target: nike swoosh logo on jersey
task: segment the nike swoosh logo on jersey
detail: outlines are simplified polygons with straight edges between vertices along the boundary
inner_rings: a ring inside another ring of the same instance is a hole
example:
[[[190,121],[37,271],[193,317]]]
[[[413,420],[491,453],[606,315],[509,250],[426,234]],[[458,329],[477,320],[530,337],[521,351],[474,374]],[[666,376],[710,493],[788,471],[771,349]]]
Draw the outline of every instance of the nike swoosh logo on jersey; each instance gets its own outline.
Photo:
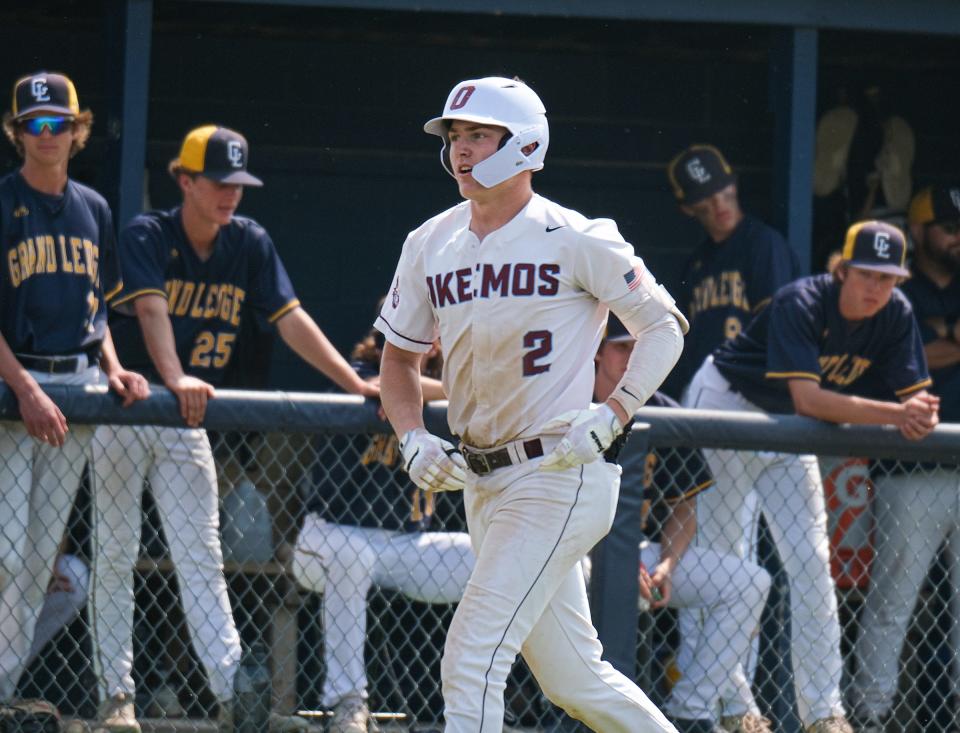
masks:
[[[545,230],[548,234],[549,233],[561,228],[563,228],[567,225],[561,225],[553,227],[547,226]]]

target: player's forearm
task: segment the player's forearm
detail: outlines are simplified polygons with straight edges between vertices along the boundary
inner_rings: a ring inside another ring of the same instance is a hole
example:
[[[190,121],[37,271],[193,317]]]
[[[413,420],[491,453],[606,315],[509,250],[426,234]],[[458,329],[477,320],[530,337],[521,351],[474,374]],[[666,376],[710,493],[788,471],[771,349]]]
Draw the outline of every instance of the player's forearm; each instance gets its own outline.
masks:
[[[899,425],[904,418],[905,410],[902,404],[871,399],[850,395],[844,395],[824,389],[810,380],[791,380],[790,389],[795,408],[798,414],[834,423],[869,424],[886,424]],[[804,385],[793,385],[802,381],[806,381]]]
[[[148,353],[158,373],[165,384],[172,384],[182,377],[184,372],[177,353],[173,331],[166,308],[166,301],[158,296],[143,296],[135,302],[136,312]],[[140,304],[148,298],[156,298],[160,303],[148,304]]]
[[[685,500],[675,505],[664,526],[661,539],[661,563],[668,562],[671,568],[675,568],[695,536],[696,528],[695,500]]]
[[[667,313],[642,332],[637,334],[637,339],[624,376],[610,396],[610,400],[616,401],[628,418],[636,412],[660,386],[679,358],[683,345],[683,336],[679,322],[672,314]],[[618,413],[621,421],[624,417]]]
[[[381,362],[380,381],[382,406],[396,434],[401,437],[410,430],[424,426],[423,417],[423,397],[419,365],[421,355],[405,351],[386,343]]]
[[[362,393],[365,383],[332,344],[306,311],[298,307],[282,317],[276,324],[281,337],[290,348],[309,364],[329,378],[342,389],[351,393]]]
[[[101,346],[100,363],[100,367],[104,374],[109,376],[121,368],[121,367],[109,328],[107,328]]]

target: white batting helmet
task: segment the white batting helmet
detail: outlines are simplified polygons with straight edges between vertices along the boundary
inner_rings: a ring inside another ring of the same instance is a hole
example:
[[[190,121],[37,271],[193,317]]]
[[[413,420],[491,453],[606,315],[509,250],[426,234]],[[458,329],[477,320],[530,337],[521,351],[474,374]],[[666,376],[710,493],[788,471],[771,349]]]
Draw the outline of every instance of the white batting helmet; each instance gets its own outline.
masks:
[[[445,169],[452,175],[447,134],[450,122],[456,120],[501,126],[507,128],[511,134],[502,144],[498,151],[472,168],[472,177],[486,189],[495,186],[524,170],[542,170],[549,141],[549,130],[544,106],[537,94],[521,81],[499,77],[487,77],[458,83],[449,94],[442,115],[427,122],[424,126],[424,131],[442,137],[441,161]],[[538,146],[527,156],[522,149],[536,142]]]

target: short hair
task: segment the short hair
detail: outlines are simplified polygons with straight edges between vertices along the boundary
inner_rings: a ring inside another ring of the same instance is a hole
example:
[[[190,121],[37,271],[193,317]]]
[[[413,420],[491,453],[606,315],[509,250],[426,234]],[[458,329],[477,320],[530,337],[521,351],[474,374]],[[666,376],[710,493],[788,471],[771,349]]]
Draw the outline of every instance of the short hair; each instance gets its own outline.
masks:
[[[70,152],[70,159],[85,148],[90,136],[93,122],[93,113],[87,108],[73,118],[73,129],[75,133]],[[19,121],[14,119],[13,113],[8,111],[3,116],[2,123],[4,132],[8,140],[14,147],[21,158],[25,156],[24,148],[17,129]]]

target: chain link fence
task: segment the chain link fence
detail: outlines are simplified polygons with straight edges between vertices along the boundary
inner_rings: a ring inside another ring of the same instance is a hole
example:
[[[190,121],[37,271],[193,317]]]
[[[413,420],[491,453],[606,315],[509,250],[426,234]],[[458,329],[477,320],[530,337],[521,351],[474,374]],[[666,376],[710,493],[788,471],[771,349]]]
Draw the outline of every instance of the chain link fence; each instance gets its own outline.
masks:
[[[31,513],[58,516],[62,534],[39,544],[35,526],[18,536],[25,507],[14,507],[16,492],[6,488],[5,544],[21,554],[19,565],[4,558],[2,669],[16,675],[14,698],[47,698],[68,718],[93,719],[102,696],[130,686],[140,720],[148,729],[213,729],[220,699],[230,696],[243,651],[265,641],[269,654],[273,711],[299,715],[320,732],[337,697],[362,687],[383,730],[442,730],[439,666],[444,637],[472,563],[459,494],[425,497],[403,481],[395,440],[370,406],[353,398],[223,392],[210,406],[207,435],[214,474],[206,478],[202,433],[165,427],[179,422],[171,396],[162,394],[125,412],[99,390],[49,389],[96,460],[78,461],[53,502],[34,486]],[[646,456],[645,431],[625,449],[642,453],[645,476],[623,484],[627,515],[615,522],[614,533],[635,543],[643,515],[662,523],[681,502],[676,496],[658,511],[652,490],[663,490],[665,465],[681,494],[697,495],[697,448],[822,451],[830,574],[835,582],[842,639],[843,699],[885,713],[890,731],[954,731],[957,617],[953,604],[960,500],[960,469],[941,462],[956,455],[960,432],[944,426],[923,447],[909,446],[887,430],[830,428],[810,421],[644,409],[654,453]],[[735,562],[765,566],[773,580],[756,595],[766,599],[755,637],[742,662],[762,714],[774,721],[774,730],[799,730],[790,654],[790,588],[766,524],[747,511],[744,525],[751,534]],[[672,604],[652,612],[607,601],[594,611],[602,639],[636,639],[634,654],[608,647],[635,675],[654,700],[667,706],[691,660],[684,658],[679,603],[708,616],[719,607],[701,599],[702,583],[693,571],[675,575]],[[507,684],[511,728],[553,731],[578,729],[549,705],[520,659]],[[596,557],[590,584],[599,605],[601,588],[628,589],[639,556]],[[0,455],[5,470],[36,468],[45,451]],[[99,421],[158,425],[86,430],[80,424]],[[903,461],[825,456],[829,453],[902,456]],[[41,599],[36,624],[27,624],[30,596]],[[611,615],[634,636],[610,634]],[[430,409],[433,430],[442,431],[442,410]],[[0,415],[15,416],[8,398]],[[19,424],[5,419],[3,429],[16,432]],[[751,589],[740,587],[733,595],[744,599]]]

